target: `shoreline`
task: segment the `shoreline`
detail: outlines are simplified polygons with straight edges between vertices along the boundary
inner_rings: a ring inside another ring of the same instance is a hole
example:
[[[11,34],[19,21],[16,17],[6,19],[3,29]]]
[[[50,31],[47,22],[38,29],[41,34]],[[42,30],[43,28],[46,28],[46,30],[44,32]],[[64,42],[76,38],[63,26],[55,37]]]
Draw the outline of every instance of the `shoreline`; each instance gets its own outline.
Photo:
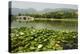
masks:
[[[34,20],[47,20],[56,21],[54,20],[59,21],[78,21],[78,19],[57,19],[49,18],[51,19],[47,18],[34,18]]]

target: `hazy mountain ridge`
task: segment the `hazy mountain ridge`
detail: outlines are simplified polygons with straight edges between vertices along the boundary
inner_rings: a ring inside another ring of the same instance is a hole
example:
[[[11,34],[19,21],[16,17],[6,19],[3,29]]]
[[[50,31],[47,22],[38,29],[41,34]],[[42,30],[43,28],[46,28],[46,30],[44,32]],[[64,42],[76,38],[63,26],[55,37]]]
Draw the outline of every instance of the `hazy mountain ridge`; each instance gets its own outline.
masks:
[[[48,8],[38,11],[37,10],[32,8],[26,9],[13,8],[11,8],[12,15],[18,15],[19,13],[24,14],[29,13],[30,14],[34,13],[35,14],[41,14],[49,12],[62,11],[69,12],[67,11],[72,12],[77,12],[79,10],[75,9],[64,8],[60,8],[52,9]]]

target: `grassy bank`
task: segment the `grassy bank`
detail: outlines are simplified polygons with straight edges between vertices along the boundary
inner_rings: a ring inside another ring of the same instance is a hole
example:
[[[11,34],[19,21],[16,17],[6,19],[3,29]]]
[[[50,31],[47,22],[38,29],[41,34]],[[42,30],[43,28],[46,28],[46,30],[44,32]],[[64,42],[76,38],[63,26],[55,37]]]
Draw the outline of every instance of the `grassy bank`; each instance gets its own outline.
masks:
[[[72,49],[77,49],[77,32],[63,32],[51,30],[43,29],[38,30],[36,29],[31,28],[31,29],[23,27],[21,28],[15,28],[11,29],[11,35],[10,33],[11,39],[11,52],[23,52],[38,51],[48,51],[53,50],[51,51],[55,50],[59,50]]]

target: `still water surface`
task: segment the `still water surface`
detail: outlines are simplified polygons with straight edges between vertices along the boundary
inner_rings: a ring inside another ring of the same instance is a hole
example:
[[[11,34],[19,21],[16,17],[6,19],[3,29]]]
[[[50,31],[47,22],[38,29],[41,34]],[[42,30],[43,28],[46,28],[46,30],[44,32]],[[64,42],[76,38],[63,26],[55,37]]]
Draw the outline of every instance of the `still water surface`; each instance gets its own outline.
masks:
[[[56,21],[46,20],[34,20],[34,21],[20,22],[13,21],[11,24],[11,27],[14,28],[26,27],[29,28],[42,29],[47,29],[61,31],[77,31],[78,29],[77,30],[78,26],[78,22],[76,21],[62,21],[56,20],[58,21],[54,20]]]

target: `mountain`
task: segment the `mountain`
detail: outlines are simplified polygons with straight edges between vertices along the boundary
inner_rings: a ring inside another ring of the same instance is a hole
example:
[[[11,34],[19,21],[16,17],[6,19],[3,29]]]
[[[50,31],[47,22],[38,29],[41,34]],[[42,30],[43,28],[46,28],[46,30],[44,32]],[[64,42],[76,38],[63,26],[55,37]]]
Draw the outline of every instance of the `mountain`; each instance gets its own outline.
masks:
[[[78,11],[76,9],[72,9],[66,8],[58,8],[54,9],[46,8],[48,9],[44,9],[43,12],[51,12],[62,11],[67,12],[74,11]]]
[[[28,13],[33,13],[38,12],[36,10],[32,8],[26,9],[21,9],[17,8],[13,8],[11,9],[12,15],[18,15],[19,13],[23,14]]]
[[[49,12],[54,12],[58,11],[69,12],[77,12],[77,10],[75,9],[63,8],[59,8],[53,9],[47,8],[40,11],[36,11],[38,10],[32,8],[26,9],[13,8],[11,9],[12,15],[18,15],[19,13],[24,14],[26,13],[33,14],[31,13],[36,14],[43,14]]]

